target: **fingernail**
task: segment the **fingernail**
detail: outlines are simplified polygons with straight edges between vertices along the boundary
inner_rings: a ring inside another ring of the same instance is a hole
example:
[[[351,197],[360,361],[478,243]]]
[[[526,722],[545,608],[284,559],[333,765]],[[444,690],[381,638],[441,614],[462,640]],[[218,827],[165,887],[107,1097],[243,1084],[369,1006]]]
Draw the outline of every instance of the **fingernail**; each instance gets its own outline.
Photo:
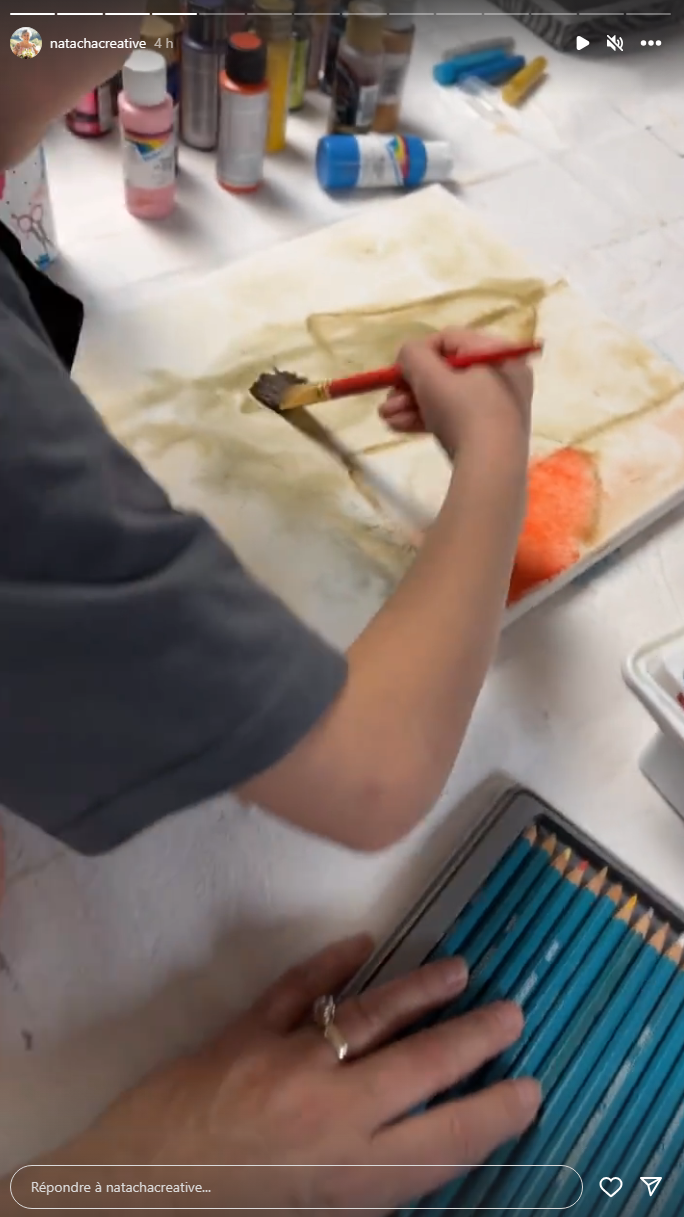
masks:
[[[541,1103],[542,1097],[541,1085],[534,1078],[522,1078],[516,1080],[516,1086],[518,1095],[518,1099],[524,1114],[526,1114],[531,1118],[535,1115]]]
[[[524,1026],[522,1014],[520,1007],[511,1002],[505,1002],[500,1005],[498,1009],[498,1017],[501,1027],[506,1033],[520,1035]]]
[[[468,968],[465,960],[459,957],[456,957],[448,961],[444,968],[444,977],[446,985],[449,989],[461,987],[465,984],[468,976]]]

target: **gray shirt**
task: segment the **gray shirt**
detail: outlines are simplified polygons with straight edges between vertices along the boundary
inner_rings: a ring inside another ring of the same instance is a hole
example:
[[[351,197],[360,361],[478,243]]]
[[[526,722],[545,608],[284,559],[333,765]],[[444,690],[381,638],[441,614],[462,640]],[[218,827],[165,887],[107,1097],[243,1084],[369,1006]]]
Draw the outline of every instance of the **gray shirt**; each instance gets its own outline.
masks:
[[[175,511],[164,492],[113,437],[68,375],[82,320],[81,306],[23,260],[13,239],[0,225],[0,802],[83,853],[101,853],[164,816],[245,781],[285,756],[328,708],[346,681],[346,661],[251,577],[205,519]]]

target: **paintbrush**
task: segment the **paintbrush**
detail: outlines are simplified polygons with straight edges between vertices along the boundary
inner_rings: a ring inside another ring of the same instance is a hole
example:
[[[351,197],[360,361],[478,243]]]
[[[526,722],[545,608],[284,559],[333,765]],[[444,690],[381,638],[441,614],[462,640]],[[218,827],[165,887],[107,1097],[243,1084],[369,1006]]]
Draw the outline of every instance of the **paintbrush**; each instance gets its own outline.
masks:
[[[322,402],[384,389],[401,387],[404,383],[401,368],[397,364],[340,378],[313,383],[293,373],[276,369],[271,373],[263,373],[251,387],[250,392],[258,401],[279,413],[299,409]],[[444,356],[445,361],[452,369],[465,369],[479,365],[494,365],[541,352],[542,344],[535,343],[521,346],[495,349],[467,354]]]
[[[402,494],[400,490],[381,476],[376,469],[372,471],[329,430],[304,407],[289,407],[287,413],[281,416],[302,434],[312,440],[343,466],[357,490],[375,510],[390,513],[401,525],[410,544],[417,549],[421,545],[424,532],[429,522],[426,511],[412,499]],[[277,403],[278,385],[298,383],[306,386],[307,382],[291,373],[283,373],[276,370],[271,374],[263,374],[251,389],[253,395],[276,414],[281,415],[281,408]],[[256,391],[261,381],[266,383],[266,387]]]

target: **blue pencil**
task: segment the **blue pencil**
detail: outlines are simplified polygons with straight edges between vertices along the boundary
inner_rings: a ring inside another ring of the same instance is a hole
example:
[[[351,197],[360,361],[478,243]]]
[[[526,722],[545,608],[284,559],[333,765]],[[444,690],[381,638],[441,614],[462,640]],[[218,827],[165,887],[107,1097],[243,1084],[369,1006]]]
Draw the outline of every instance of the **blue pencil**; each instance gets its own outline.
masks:
[[[525,1027],[521,1039],[487,1067],[477,1078],[478,1087],[490,1085],[506,1076],[553,1005],[562,987],[580,968],[589,949],[601,940],[601,934],[615,916],[616,907],[622,897],[622,886],[614,885],[600,896],[607,872],[604,870],[594,877],[588,885],[579,892],[570,909],[567,924],[554,931],[533,966],[505,996],[522,1007],[525,1013]]]
[[[682,1099],[656,1147],[643,1168],[640,1168],[639,1181],[628,1198],[622,1217],[645,1217],[650,1212],[651,1202],[646,1188],[640,1181],[642,1176],[647,1178],[657,1176],[664,1178],[668,1176],[684,1146],[684,1099]],[[684,1066],[679,1062],[680,1096],[684,1090]]]
[[[549,926],[553,924],[545,906],[551,899],[558,888],[563,889],[563,876],[572,852],[569,848],[556,858],[528,892],[527,897],[517,908],[503,928],[500,935],[496,936],[471,970],[466,991],[446,1008],[440,1019],[453,1017],[481,1002],[482,991],[495,972],[498,965],[507,958],[532,921],[543,912],[545,918],[538,918]],[[541,848],[551,855],[555,842],[555,837],[550,837]],[[466,943],[465,956],[470,963],[470,951],[477,948]]]
[[[579,910],[578,890],[581,886],[586,872],[587,864],[583,861],[566,874],[544,910],[544,916],[533,925],[514,951],[502,961],[489,980],[480,990],[478,1004],[482,1005],[508,996],[523,973],[537,958],[548,940],[551,932],[558,927],[558,933],[563,933],[566,923],[578,925],[583,915]],[[552,869],[560,870],[567,854],[563,853],[553,862]],[[570,907],[575,902],[578,907],[577,915],[572,918]]]
[[[533,1075],[561,1035],[578,1006],[591,989],[597,977],[604,973],[615,987],[628,966],[632,956],[629,934],[629,921],[638,901],[633,896],[615,913],[614,895],[619,899],[622,889],[616,884],[599,902],[598,907],[608,907],[610,919],[600,930],[597,938],[592,943],[584,933],[560,959],[539,990],[534,1004],[537,1017],[532,1019],[532,1009],[527,1016],[523,1050],[506,1073],[510,1076]],[[479,1207],[499,1174],[498,1164],[507,1164],[515,1151],[517,1142],[512,1142],[497,1150],[491,1162],[463,1180],[443,1187],[433,1202],[435,1206],[448,1207],[458,1191],[458,1204],[473,1208]],[[550,1009],[550,1017],[544,1021],[544,1016]],[[636,938],[637,947],[641,940]]]
[[[559,1048],[545,1064],[538,1077],[546,1098],[538,1121],[517,1147],[521,1161],[565,1163],[565,1155],[608,1084],[616,1064],[632,1046],[672,975],[671,967],[662,972],[657,971],[670,927],[662,927],[644,947],[637,947],[632,965],[594,1020],[576,1019]],[[538,1170],[511,1173],[501,1184],[507,1207],[532,1208],[538,1205],[552,1178]],[[647,913],[633,928],[632,936],[646,935],[651,918]]]
[[[669,1124],[677,1118],[684,1118],[684,1105],[681,1098],[684,1093],[684,1059],[681,1054],[681,1038],[682,1028],[678,1019],[677,1030],[679,1034],[678,1051],[669,1061],[669,1068],[666,1064],[666,1054],[662,1052],[654,1070],[656,1092],[649,1103],[647,1097],[651,1092],[651,1088],[644,1084],[640,1093],[637,1108],[638,1119],[632,1137],[625,1139],[624,1128],[627,1122],[622,1120],[617,1130],[620,1134],[620,1157],[613,1160],[618,1164],[610,1169],[622,1179],[626,1193],[639,1182],[640,1177],[647,1174],[646,1167],[661,1138],[665,1136]],[[592,1217],[615,1211],[607,1206],[609,1198],[601,1196],[592,1211]]]
[[[518,872],[504,895],[482,918],[474,933],[466,939],[460,951],[472,970],[500,933],[514,924],[528,900],[530,892],[534,890],[541,877],[549,868],[549,861],[555,849],[556,838],[555,834],[545,839],[540,848],[534,849]]]
[[[465,940],[472,932],[482,916],[507,887],[531,853],[537,837],[537,828],[533,825],[520,837],[504,856],[486,881],[461,912],[453,926],[427,956],[427,960],[445,958],[456,954]]]
[[[684,1211],[684,1150],[679,1155],[668,1176],[660,1186],[650,1212],[650,1217],[671,1217]]]
[[[549,1148],[548,1159],[563,1162],[583,1176],[587,1174],[592,1160],[609,1161],[608,1157],[600,1147],[604,1139],[622,1118],[621,1113],[660,1046],[668,1030],[684,1005],[684,973],[680,966],[684,948],[679,941],[671,947],[657,966],[657,972],[666,978],[666,987],[653,1013],[644,1023],[634,1046],[621,1065],[571,1149],[559,1159],[554,1146]],[[540,1202],[546,1208],[562,1208],[569,1204],[574,1193],[574,1177],[561,1170]],[[578,1123],[573,1110],[570,1118],[574,1127]],[[653,984],[658,981],[654,974]]]

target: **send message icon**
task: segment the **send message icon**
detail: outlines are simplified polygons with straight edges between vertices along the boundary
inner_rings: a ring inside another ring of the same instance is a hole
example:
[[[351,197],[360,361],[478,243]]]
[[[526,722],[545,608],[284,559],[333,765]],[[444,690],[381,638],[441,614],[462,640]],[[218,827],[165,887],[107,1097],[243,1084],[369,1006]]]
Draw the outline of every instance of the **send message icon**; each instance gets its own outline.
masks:
[[[650,1197],[653,1196],[657,1188],[662,1181],[662,1177],[641,1177],[641,1182],[647,1187]]]

